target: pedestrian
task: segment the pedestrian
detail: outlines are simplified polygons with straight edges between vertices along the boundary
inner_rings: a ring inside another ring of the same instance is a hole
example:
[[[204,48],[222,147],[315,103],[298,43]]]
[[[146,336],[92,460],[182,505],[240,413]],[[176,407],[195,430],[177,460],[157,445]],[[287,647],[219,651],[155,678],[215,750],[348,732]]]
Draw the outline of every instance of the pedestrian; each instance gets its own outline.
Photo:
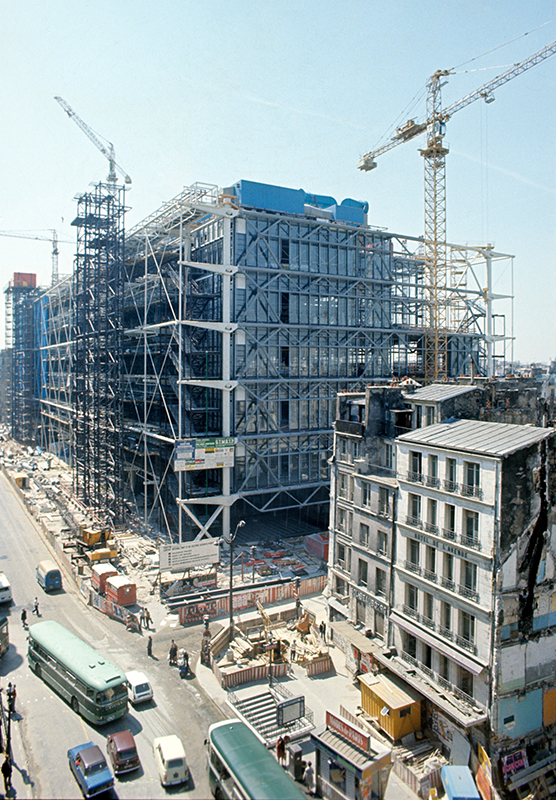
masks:
[[[9,683],[7,691],[8,701],[8,709],[10,714],[15,712],[16,689],[15,684]]]
[[[285,758],[285,743],[284,738],[280,736],[276,743],[276,753],[278,762],[283,765]]]
[[[147,629],[151,629],[150,628],[152,622],[152,618],[148,609],[149,608],[145,609],[145,620]]]
[[[37,596],[36,598],[35,596],[33,608],[33,613],[35,613],[38,617],[39,615],[39,604]]]
[[[296,659],[296,642],[292,641],[290,648],[290,663],[293,663]]]
[[[313,789],[314,771],[312,766],[310,762],[309,762],[306,767],[304,771],[303,778],[303,782],[307,788],[310,794],[313,794]]]
[[[12,771],[12,767],[11,760],[9,754],[7,754],[1,768],[2,776],[3,776],[5,793],[7,794],[8,790],[12,788],[11,779]]]
[[[320,632],[324,642],[325,640],[326,642],[326,624],[323,619],[320,625]]]
[[[150,657],[152,657],[152,636],[149,636],[147,642],[147,655]]]
[[[25,608],[24,608],[21,613],[21,620],[23,627],[26,627],[27,623],[27,613]]]
[[[170,666],[174,666],[176,663],[178,649],[174,639],[172,639],[170,648],[169,653],[169,662]]]

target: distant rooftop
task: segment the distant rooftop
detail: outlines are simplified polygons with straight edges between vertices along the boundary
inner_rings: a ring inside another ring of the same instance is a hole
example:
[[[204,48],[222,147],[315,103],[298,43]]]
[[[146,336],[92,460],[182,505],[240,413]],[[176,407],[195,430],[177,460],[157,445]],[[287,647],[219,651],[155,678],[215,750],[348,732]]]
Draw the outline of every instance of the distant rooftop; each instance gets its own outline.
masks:
[[[496,457],[503,457],[554,435],[554,429],[541,428],[528,425],[505,424],[472,420],[448,420],[440,423],[411,431],[398,437],[398,441],[447,448]]]
[[[454,384],[435,383],[418,388],[414,391],[403,392],[408,401],[437,402],[447,400],[480,388],[474,385],[465,385],[465,386]]]

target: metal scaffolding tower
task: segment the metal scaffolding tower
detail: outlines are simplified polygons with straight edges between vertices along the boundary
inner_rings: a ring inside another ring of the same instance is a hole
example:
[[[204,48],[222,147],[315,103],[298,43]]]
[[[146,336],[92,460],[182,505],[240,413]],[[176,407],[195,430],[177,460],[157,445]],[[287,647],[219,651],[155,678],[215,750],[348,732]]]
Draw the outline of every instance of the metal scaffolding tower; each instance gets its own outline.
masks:
[[[122,426],[122,401],[120,387],[121,342],[125,189],[117,185],[98,183],[92,191],[78,196],[78,213],[72,224],[77,227],[77,250],[73,280],[72,393],[72,420],[74,491],[88,507],[105,511],[109,520],[119,522],[123,517],[123,489],[121,448]]]
[[[34,302],[40,293],[36,286],[36,275],[16,273],[6,289],[5,322],[6,368],[7,385],[6,390],[7,420],[12,437],[21,443],[30,444],[37,442],[39,421],[36,379],[36,363],[37,347],[35,335],[35,313]]]

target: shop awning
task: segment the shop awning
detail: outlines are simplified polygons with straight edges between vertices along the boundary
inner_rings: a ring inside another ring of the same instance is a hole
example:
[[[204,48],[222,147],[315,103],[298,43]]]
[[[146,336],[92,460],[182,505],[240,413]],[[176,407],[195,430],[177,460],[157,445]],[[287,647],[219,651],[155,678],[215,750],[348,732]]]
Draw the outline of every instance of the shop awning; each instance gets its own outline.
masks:
[[[445,640],[430,633],[419,626],[407,620],[394,610],[390,616],[390,620],[407,632],[419,639],[448,657],[455,662],[475,675],[479,675],[489,664],[463,654],[451,645]]]

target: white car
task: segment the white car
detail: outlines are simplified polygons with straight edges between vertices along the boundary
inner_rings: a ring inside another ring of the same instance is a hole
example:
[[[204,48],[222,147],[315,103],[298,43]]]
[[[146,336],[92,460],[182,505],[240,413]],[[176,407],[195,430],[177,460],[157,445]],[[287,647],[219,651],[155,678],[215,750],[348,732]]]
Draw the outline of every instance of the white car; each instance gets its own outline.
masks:
[[[161,737],[153,739],[153,748],[155,760],[162,786],[169,786],[189,781],[189,769],[186,762],[185,752],[180,738],[174,734]]]
[[[144,673],[137,671],[131,671],[126,674],[128,697],[130,701],[134,705],[138,703],[145,702],[153,698],[153,692],[152,687],[148,679]]]
[[[12,592],[11,585],[7,577],[4,572],[0,572],[0,603],[6,603],[12,601]]]

